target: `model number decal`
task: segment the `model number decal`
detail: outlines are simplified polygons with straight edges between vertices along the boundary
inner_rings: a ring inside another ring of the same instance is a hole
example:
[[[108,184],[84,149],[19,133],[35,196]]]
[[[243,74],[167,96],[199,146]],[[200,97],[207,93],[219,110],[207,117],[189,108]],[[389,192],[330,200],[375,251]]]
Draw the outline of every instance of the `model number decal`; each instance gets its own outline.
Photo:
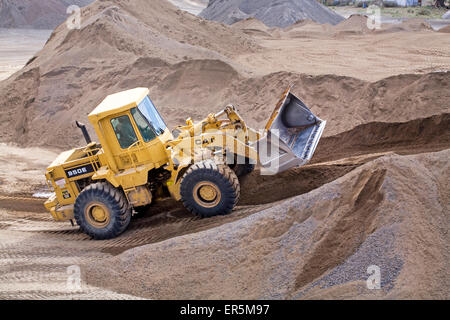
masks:
[[[94,168],[93,168],[92,164],[88,164],[83,166],[71,169],[65,170],[65,172],[68,178],[72,178],[90,173],[94,172]]]

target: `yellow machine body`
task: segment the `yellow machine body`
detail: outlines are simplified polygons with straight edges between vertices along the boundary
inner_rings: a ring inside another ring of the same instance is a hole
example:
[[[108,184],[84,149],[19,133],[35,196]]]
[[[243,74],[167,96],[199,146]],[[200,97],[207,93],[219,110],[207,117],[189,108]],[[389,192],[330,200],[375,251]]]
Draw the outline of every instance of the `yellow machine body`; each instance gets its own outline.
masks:
[[[87,142],[86,146],[61,153],[47,169],[45,176],[49,187],[53,194],[44,204],[56,221],[73,220],[76,201],[83,189],[97,182],[107,182],[115,188],[117,197],[124,197],[130,207],[137,208],[150,204],[156,199],[170,196],[177,201],[182,199],[180,187],[184,174],[188,172],[190,167],[202,161],[212,159],[214,163],[232,168],[232,164],[247,163],[255,164],[259,162],[262,168],[273,174],[304,164],[311,158],[324,129],[326,122],[317,117],[296,97],[286,90],[268,121],[265,130],[261,132],[249,128],[232,105],[227,106],[224,110],[216,114],[211,114],[196,124],[189,117],[185,125],[176,127],[171,133],[148,96],[149,92],[148,88],[137,88],[108,96],[87,116],[97,135],[99,142],[92,142],[84,125],[77,124],[82,130]],[[267,154],[261,151],[263,144],[279,147]],[[204,188],[202,192],[207,196],[213,189]],[[102,211],[97,207],[94,214],[98,217]]]
[[[217,115],[212,114],[195,125],[189,118],[184,126],[176,127],[177,138],[163,125],[157,137],[148,141],[141,131],[135,112],[136,108],[148,97],[149,90],[145,88],[137,88],[108,96],[102,103],[89,114],[88,118],[98,137],[99,143],[90,143],[86,146],[61,153],[47,169],[46,177],[49,188],[55,193],[44,204],[56,221],[65,221],[74,219],[73,210],[75,201],[82,190],[88,185],[96,181],[107,181],[115,187],[122,189],[132,207],[146,206],[159,197],[166,197],[167,193],[176,200],[180,200],[180,184],[182,175],[190,165],[197,161],[214,157],[223,159],[227,152],[233,150],[233,155],[249,159],[256,163],[258,156],[256,149],[248,145],[260,139],[260,134],[247,127],[234,108],[230,106]],[[118,119],[126,121],[134,133],[136,139],[132,144],[122,146],[113,126]],[[158,186],[150,187],[153,172],[160,178]],[[227,116],[226,120],[218,120],[222,116]]]

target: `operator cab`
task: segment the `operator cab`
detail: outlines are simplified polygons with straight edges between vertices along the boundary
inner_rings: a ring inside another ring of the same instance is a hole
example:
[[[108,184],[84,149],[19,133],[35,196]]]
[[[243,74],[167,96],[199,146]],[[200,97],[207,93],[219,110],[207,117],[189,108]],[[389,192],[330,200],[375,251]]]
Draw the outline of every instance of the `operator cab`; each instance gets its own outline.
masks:
[[[145,88],[137,88],[108,96],[89,116],[90,121],[94,127],[105,152],[109,154],[110,158],[115,166],[114,171],[120,171],[143,164],[153,163],[156,169],[167,162],[167,157],[164,145],[172,136],[162,118],[148,95],[149,90]]]

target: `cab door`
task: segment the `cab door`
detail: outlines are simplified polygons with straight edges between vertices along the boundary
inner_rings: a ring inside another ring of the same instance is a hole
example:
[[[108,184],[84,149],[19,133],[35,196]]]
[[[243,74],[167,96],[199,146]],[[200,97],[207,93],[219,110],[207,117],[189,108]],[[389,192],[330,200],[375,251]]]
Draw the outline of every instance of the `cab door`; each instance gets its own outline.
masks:
[[[163,164],[166,157],[165,150],[163,145],[158,137],[151,127],[146,126],[136,114],[135,108],[125,113],[118,115],[112,116],[107,119],[108,123],[106,126],[108,131],[108,136],[113,137],[111,145],[111,150],[115,161],[119,170],[124,170],[137,167],[145,164],[147,167],[153,164],[154,168]]]
[[[110,137],[109,142],[111,151],[118,169],[122,171],[135,166],[139,161],[136,153],[139,147],[140,141],[135,128],[133,124],[129,112],[118,115],[112,116],[106,119],[105,128],[107,132],[106,136]]]

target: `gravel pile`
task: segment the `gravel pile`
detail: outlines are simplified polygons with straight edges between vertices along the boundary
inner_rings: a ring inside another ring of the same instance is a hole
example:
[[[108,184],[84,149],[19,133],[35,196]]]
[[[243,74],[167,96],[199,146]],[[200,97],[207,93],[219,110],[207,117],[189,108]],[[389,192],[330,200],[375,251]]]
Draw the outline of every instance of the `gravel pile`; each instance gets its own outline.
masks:
[[[207,8],[200,13],[200,17],[221,22],[227,24],[232,24],[250,18],[255,18],[261,21],[266,25],[270,27],[287,27],[301,20],[309,19],[322,24],[326,23],[335,25],[345,19],[340,15],[322,5],[314,0],[281,0],[277,1],[269,0],[210,0]]]

